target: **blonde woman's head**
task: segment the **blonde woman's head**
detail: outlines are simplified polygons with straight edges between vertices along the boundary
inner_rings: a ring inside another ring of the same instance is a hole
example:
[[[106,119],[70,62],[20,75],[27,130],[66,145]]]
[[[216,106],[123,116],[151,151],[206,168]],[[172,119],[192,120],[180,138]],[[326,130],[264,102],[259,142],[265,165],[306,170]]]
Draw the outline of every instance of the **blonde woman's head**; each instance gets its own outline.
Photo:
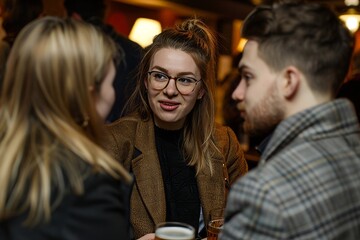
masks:
[[[84,172],[79,169],[79,162],[91,167],[92,172],[104,172],[116,178],[131,179],[122,166],[108,155],[100,145],[103,120],[110,109],[114,99],[112,85],[115,72],[114,63],[117,51],[113,41],[91,25],[74,20],[45,17],[29,24],[20,32],[9,55],[0,100],[0,154],[3,158],[0,162],[0,188],[5,194],[0,195],[0,220],[10,215],[25,211],[29,212],[28,224],[50,219],[53,204],[50,200],[51,190],[54,184],[59,188],[57,199],[61,199],[65,191],[65,183],[69,184],[72,190],[77,194],[83,194]]]
[[[46,121],[53,118],[60,118],[72,123],[80,125],[87,123],[91,126],[92,122],[96,123],[98,118],[93,104],[96,94],[100,92],[101,83],[105,78],[114,59],[116,51],[113,42],[93,27],[85,23],[68,19],[64,20],[52,17],[48,17],[36,21],[27,26],[18,37],[8,60],[2,95],[2,104],[11,107],[12,111],[22,115],[35,117]]]

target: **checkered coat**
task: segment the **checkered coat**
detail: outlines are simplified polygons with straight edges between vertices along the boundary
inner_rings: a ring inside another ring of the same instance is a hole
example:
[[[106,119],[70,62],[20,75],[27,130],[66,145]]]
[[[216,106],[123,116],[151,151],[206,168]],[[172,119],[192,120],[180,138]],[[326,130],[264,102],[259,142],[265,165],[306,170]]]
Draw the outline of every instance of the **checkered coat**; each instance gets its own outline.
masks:
[[[221,240],[237,239],[360,239],[360,131],[357,119],[351,104],[347,100],[339,99],[334,101],[317,106],[294,115],[280,123],[267,146],[257,169],[253,170],[236,182],[231,189],[227,204],[225,226],[221,236]]]

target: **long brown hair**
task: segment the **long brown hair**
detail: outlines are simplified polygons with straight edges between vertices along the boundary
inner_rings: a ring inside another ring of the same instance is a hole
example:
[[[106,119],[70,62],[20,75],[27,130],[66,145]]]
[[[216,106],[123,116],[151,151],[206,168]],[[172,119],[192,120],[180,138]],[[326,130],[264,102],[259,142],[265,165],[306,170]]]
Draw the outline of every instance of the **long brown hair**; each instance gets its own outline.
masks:
[[[217,149],[213,139],[215,110],[214,95],[216,71],[217,46],[215,34],[200,19],[189,19],[174,28],[170,28],[165,30],[155,37],[152,44],[145,49],[145,54],[139,67],[136,89],[130,98],[125,108],[125,113],[138,112],[144,121],[148,120],[152,115],[152,111],[149,105],[144,80],[147,76],[151,62],[155,53],[164,48],[178,49],[187,53],[192,57],[201,73],[202,86],[205,91],[203,98],[196,103],[193,109],[187,117],[184,129],[184,140],[183,149],[189,165],[195,166],[198,174],[204,168],[208,166],[212,172],[212,165],[208,160]]]

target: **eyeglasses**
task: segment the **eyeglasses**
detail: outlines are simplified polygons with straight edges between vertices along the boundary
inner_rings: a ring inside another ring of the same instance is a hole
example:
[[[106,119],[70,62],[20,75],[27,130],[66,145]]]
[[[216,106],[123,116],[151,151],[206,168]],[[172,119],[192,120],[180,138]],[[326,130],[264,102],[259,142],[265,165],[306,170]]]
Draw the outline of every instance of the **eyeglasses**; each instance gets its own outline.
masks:
[[[188,77],[184,77],[180,76],[178,77],[173,77],[166,74],[162,72],[156,71],[149,71],[148,73],[150,80],[151,87],[156,90],[162,90],[167,87],[170,81],[170,79],[174,79],[175,81],[176,87],[179,92],[184,95],[189,94],[194,91],[195,87],[196,87],[197,83],[201,81],[194,78]]]

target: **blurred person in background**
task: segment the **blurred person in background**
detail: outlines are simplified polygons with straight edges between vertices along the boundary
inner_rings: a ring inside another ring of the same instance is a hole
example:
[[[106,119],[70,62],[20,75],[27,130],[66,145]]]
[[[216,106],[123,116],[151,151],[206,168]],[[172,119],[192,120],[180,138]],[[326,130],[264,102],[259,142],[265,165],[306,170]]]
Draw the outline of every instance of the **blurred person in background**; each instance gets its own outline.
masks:
[[[237,239],[360,239],[360,130],[355,111],[350,101],[346,99],[335,99],[336,93],[347,74],[355,40],[333,11],[319,4],[309,3],[297,3],[287,1],[287,3],[259,6],[246,18],[243,24],[242,35],[247,41],[239,67],[242,79],[232,95],[239,103],[243,102],[245,107],[242,111],[246,133],[270,136],[257,167],[234,183],[230,191],[225,213],[225,223],[220,239],[224,240]]]
[[[0,97],[0,152],[1,156],[0,169],[0,239],[22,240],[75,239],[130,239],[129,222],[129,205],[128,201],[131,177],[119,163],[112,158],[100,145],[103,123],[112,106],[115,98],[112,84],[115,76],[116,44],[92,25],[70,19],[66,20],[53,17],[44,17],[29,24],[17,36],[9,56],[3,86]]]
[[[155,37],[152,44],[148,47],[140,65],[136,88],[129,100],[126,110],[129,115],[113,123],[108,126],[109,133],[107,143],[107,147],[114,157],[124,165],[126,169],[134,174],[135,181],[131,198],[131,221],[136,239],[149,233],[146,239],[151,239],[158,223],[166,221],[184,222],[194,227],[197,231],[197,237],[206,237],[206,229],[211,209],[224,208],[228,189],[234,181],[247,172],[247,164],[242,150],[233,131],[229,128],[215,124],[214,92],[216,73],[217,46],[214,33],[200,19],[189,19],[173,28],[167,29]]]
[[[116,74],[114,82],[114,86],[116,94],[116,97],[114,105],[107,119],[107,122],[112,122],[118,119],[122,114],[125,103],[131,93],[134,91],[136,83],[136,70],[141,60],[143,54],[143,50],[141,46],[115,31],[112,26],[104,23],[107,7],[105,0],[93,0],[90,2],[87,0],[64,0],[64,6],[69,17],[82,20],[92,24],[98,27],[116,42],[121,53],[124,54],[124,61],[116,66]]]
[[[360,123],[360,51],[357,52],[355,52],[352,58],[351,67],[351,74],[347,81],[342,84],[337,94],[337,98],[346,98],[350,100],[354,106],[357,114],[357,117]]]
[[[43,11],[43,4],[42,0],[2,0],[3,2],[1,14],[2,18],[2,27],[5,32],[5,36],[0,40],[0,89],[4,74],[7,57],[14,42],[17,36],[23,27],[30,22],[38,18],[42,15]]]
[[[0,0],[0,40],[2,40],[5,35],[6,35],[4,29],[3,31],[2,23],[3,19],[4,7],[4,0]]]
[[[221,83],[223,90],[224,88],[224,93],[222,109],[222,113],[225,125],[230,127],[234,132],[239,140],[242,134],[243,134],[242,125],[243,120],[237,108],[237,102],[232,99],[231,95],[233,91],[239,83],[241,78],[238,68],[238,64],[242,56],[242,51],[233,57],[232,62],[232,67],[228,74],[224,78],[224,79]]]
[[[3,29],[2,25],[4,9],[4,1],[2,0],[0,0],[0,84],[1,86],[2,79],[4,72],[5,64],[9,49],[9,47],[7,43],[1,40],[5,37],[6,34],[4,30]]]

